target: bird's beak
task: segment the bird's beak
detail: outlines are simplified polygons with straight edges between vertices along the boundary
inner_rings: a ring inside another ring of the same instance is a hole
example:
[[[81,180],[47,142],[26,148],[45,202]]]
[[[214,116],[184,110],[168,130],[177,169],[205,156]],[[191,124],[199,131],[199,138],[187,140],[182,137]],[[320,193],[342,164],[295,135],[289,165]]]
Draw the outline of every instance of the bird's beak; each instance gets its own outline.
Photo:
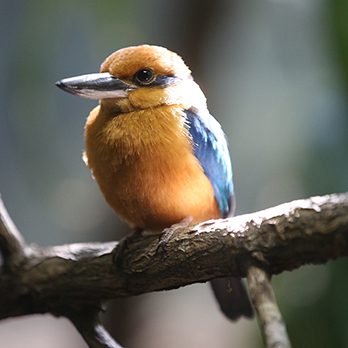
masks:
[[[57,82],[56,81],[56,86],[71,94],[78,95],[85,98],[92,99],[119,98],[127,97],[128,91],[136,88],[136,86],[125,82],[115,77],[108,73],[95,73],[63,79]]]

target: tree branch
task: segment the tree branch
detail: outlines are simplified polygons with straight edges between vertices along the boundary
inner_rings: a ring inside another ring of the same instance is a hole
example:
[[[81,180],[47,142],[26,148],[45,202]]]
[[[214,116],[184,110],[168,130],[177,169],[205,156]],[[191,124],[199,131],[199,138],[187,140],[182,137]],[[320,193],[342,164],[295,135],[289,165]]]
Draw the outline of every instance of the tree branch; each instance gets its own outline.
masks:
[[[278,307],[277,303],[269,277],[265,271],[258,267],[254,266],[249,266],[247,273],[247,277],[250,296],[257,314],[266,346],[272,348],[290,348],[291,346],[287,333],[285,325]]]
[[[85,308],[99,308],[101,301],[153,291],[175,288],[197,282],[203,282],[219,277],[231,276],[246,277],[249,264],[260,264],[270,274],[276,274],[286,270],[291,270],[305,264],[324,263],[331,259],[348,255],[348,193],[325,196],[296,201],[255,213],[222,220],[213,220],[189,227],[170,228],[166,232],[166,243],[159,248],[159,237],[137,234],[126,244],[121,265],[113,264],[113,250],[117,243],[91,243],[66,245],[47,248],[27,247],[8,221],[1,205],[1,246],[6,255],[10,255],[16,266],[11,272],[4,271],[0,273],[0,319],[25,314],[50,312],[55,315],[63,315],[71,317],[71,313],[80,313]]]
[[[24,259],[26,254],[27,248],[23,238],[17,229],[15,225],[9,215],[2,201],[0,195],[0,250],[2,254],[4,266],[6,268],[9,270],[19,265]]]
[[[101,324],[98,315],[98,311],[92,308],[88,308],[79,313],[75,313],[69,318],[86,342],[90,348],[123,348],[117,344]]]

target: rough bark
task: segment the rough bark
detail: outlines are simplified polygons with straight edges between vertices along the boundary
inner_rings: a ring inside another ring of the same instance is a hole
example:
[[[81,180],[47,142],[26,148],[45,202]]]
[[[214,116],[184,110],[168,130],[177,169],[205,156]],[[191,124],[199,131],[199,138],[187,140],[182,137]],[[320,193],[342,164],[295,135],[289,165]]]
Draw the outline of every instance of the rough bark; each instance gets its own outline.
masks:
[[[154,291],[175,288],[197,282],[203,282],[218,277],[231,276],[246,277],[249,265],[257,265],[267,270],[267,274],[276,274],[286,270],[291,270],[306,264],[319,264],[338,257],[348,255],[348,193],[344,193],[295,201],[262,211],[229,219],[209,221],[194,226],[169,228],[163,232],[160,245],[158,236],[135,235],[124,244],[121,262],[115,264],[112,259],[117,242],[75,244],[42,248],[26,245],[1,204],[0,245],[4,262],[0,274],[0,319],[20,315],[49,312],[55,315],[63,315],[70,318],[88,307],[92,313],[97,311],[102,301]]]

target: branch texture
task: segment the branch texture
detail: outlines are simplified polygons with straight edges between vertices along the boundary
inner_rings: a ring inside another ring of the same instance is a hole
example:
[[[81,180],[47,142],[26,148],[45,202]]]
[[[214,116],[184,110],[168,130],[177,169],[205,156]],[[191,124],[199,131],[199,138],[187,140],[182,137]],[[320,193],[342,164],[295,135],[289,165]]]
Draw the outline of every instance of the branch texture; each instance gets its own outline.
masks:
[[[348,255],[348,193],[325,196],[296,201],[255,213],[222,220],[214,220],[189,227],[174,227],[163,232],[166,242],[159,245],[159,236],[134,235],[126,244],[120,266],[113,263],[113,253],[116,243],[91,243],[66,245],[47,248],[27,247],[25,254],[20,251],[22,243],[19,238],[18,247],[8,249],[12,253],[18,252],[22,261],[14,265],[10,272],[4,271],[0,273],[0,318],[27,314],[48,312],[69,317],[85,308],[97,308],[100,302],[118,297],[134,295],[152,291],[175,288],[197,282],[204,282],[217,277],[233,276],[246,277],[248,264],[262,264],[269,274],[276,274],[286,270],[291,270],[305,264],[319,264],[338,257]],[[9,242],[11,238],[1,229],[1,239]]]

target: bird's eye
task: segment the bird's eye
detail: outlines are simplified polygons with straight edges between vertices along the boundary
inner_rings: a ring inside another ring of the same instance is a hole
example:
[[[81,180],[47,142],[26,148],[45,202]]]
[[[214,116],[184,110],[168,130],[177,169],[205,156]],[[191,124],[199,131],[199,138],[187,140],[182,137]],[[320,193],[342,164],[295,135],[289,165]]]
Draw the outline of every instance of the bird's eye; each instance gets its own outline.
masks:
[[[154,72],[150,69],[149,68],[146,68],[138,70],[134,76],[135,83],[136,82],[142,85],[147,85],[151,83],[154,80],[155,76]]]

